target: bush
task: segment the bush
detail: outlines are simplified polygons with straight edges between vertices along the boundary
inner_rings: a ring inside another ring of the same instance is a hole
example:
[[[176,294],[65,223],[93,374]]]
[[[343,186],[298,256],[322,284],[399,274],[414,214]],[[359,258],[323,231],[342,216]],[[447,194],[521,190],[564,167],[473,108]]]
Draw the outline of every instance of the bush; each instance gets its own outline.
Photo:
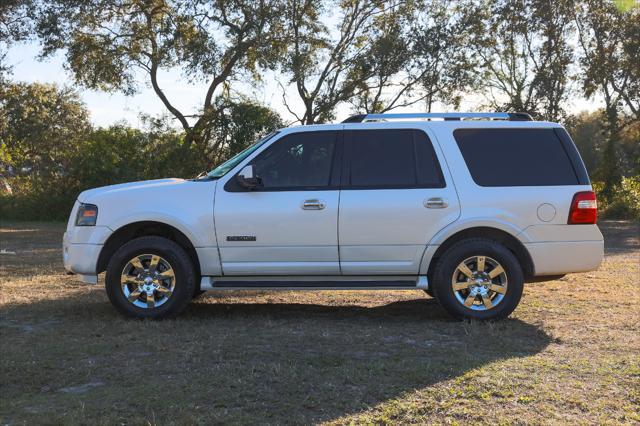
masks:
[[[611,195],[607,197],[603,195],[604,185],[600,182],[593,183],[594,189],[598,195],[598,201],[599,213],[602,218],[611,219],[627,219],[640,221],[640,176],[623,177],[621,183],[613,188]]]
[[[89,121],[89,113],[75,90],[48,84],[1,82],[0,87],[0,218],[19,220],[66,220],[77,194],[86,189],[126,182],[172,177],[192,178],[213,164],[219,163],[243,149],[266,133],[282,125],[279,115],[267,107],[246,99],[233,100],[224,96],[216,98],[216,115],[209,118],[203,133],[206,137],[197,144],[185,145],[184,133],[176,131],[166,118],[145,117],[145,131],[123,125],[115,125],[107,128],[93,129]]]
[[[0,194],[0,217],[4,220],[66,220],[79,193],[86,189],[126,182],[172,177],[192,178],[202,170],[205,163],[194,147],[185,147],[182,141],[182,135],[176,132],[153,133],[130,128],[125,126],[114,126],[91,132],[86,138],[77,144],[74,152],[68,155],[68,165],[64,173],[49,176],[31,175],[10,177],[7,181],[11,187],[11,193]]]

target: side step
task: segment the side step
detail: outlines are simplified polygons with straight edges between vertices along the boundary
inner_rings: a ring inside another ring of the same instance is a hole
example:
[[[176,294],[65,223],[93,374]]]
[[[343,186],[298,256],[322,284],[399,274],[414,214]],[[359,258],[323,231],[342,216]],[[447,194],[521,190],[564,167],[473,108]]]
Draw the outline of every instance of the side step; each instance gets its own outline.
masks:
[[[382,276],[372,280],[362,279],[354,279],[355,277],[345,277],[342,279],[324,279],[320,280],[315,277],[311,277],[299,280],[293,279],[269,279],[264,277],[250,281],[246,276],[242,279],[229,279],[229,277],[202,277],[200,288],[204,291],[211,290],[263,289],[286,290],[354,290],[385,289],[421,289],[426,290],[428,287],[427,277],[420,276],[416,278],[406,279],[394,279],[384,280]]]

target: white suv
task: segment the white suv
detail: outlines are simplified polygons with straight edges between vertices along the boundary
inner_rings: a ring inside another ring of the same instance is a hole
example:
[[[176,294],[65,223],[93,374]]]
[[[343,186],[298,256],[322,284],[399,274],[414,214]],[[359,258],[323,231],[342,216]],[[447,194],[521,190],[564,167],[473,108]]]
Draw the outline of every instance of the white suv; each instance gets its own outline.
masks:
[[[567,132],[557,123],[531,121],[527,114],[487,113],[448,113],[444,114],[377,114],[351,117],[341,124],[295,127],[273,132],[203,177],[194,180],[166,179],[115,185],[81,192],[72,211],[64,238],[64,265],[86,282],[97,283],[97,274],[106,270],[106,293],[115,307],[129,316],[158,318],[178,315],[194,296],[205,290],[232,289],[421,289],[434,296],[447,311],[457,318],[491,319],[508,317],[520,301],[524,282],[549,280],[570,272],[595,270],[603,259],[603,238],[596,224],[596,200],[582,160]]]

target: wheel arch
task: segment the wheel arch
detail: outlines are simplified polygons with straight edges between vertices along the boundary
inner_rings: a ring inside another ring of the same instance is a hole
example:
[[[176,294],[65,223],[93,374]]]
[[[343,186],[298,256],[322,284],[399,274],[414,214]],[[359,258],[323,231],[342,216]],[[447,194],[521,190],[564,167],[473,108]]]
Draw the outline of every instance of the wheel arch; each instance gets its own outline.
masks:
[[[199,258],[194,246],[190,239],[181,231],[177,228],[167,223],[156,221],[136,221],[120,227],[113,232],[106,241],[99,255],[97,265],[97,273],[104,272],[112,255],[125,243],[139,237],[146,236],[160,236],[172,240],[180,246],[186,251],[193,263],[197,276],[200,276],[201,272]]]
[[[526,280],[533,277],[535,273],[533,260],[530,254],[522,242],[513,234],[497,227],[487,226],[474,226],[462,229],[445,238],[429,257],[428,249],[422,263],[428,262],[427,275],[430,281],[433,276],[433,271],[438,260],[448,249],[458,242],[470,238],[487,238],[498,242],[508,248],[517,258],[522,268]]]

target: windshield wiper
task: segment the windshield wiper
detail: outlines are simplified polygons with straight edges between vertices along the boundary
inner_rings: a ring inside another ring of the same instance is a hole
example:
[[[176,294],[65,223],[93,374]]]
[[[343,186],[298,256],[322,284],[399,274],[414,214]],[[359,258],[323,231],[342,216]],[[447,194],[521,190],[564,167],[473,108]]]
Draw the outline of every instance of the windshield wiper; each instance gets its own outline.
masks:
[[[213,180],[217,179],[217,177],[213,177],[208,174],[209,172],[206,170],[205,170],[200,173],[194,178],[191,180],[196,181],[204,181]]]

